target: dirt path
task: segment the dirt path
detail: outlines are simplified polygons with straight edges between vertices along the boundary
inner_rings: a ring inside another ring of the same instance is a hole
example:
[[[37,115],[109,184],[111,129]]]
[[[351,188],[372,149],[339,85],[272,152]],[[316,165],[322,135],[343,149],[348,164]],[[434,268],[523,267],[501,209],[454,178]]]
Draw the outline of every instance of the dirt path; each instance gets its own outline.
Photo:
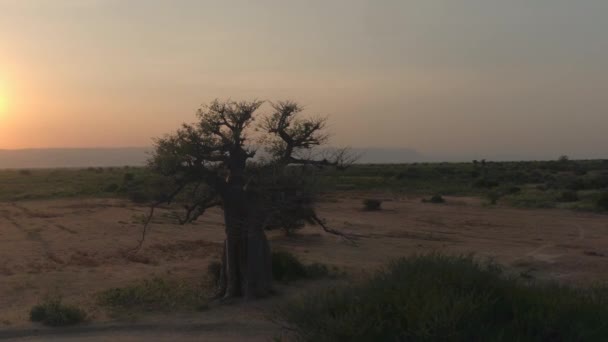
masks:
[[[90,342],[121,341],[241,341],[268,341],[268,337],[275,333],[276,329],[269,328],[267,323],[263,323],[223,322],[225,323],[173,324],[102,324],[66,329],[44,330],[25,330],[5,332],[0,332],[0,340],[13,341],[27,341],[31,342],[46,341],[77,341]]]
[[[100,325],[88,326],[69,331],[80,335],[40,335],[21,340],[94,340],[100,334],[107,338],[112,322],[92,301],[93,295],[102,290],[153,276],[202,276],[208,263],[217,258],[223,238],[222,217],[220,211],[211,211],[194,225],[180,226],[174,224],[168,212],[160,211],[156,217],[141,255],[135,259],[126,257],[123,252],[135,245],[141,231],[141,217],[147,210],[120,200],[64,200],[0,203],[0,338],[16,331],[32,331],[40,328],[27,321],[29,309],[48,294],[60,294],[65,300],[86,308]],[[523,210],[501,207],[486,208],[473,198],[449,198],[446,205],[421,203],[420,198],[396,197],[384,194],[334,194],[319,205],[319,213],[332,228],[364,235],[355,247],[315,227],[306,227],[294,237],[285,237],[279,231],[270,234],[274,248],[289,250],[307,262],[319,262],[340,267],[352,272],[369,271],[396,257],[419,253],[438,252],[456,254],[474,253],[481,258],[490,258],[527,277],[556,279],[569,283],[585,284],[608,281],[608,216],[560,210]],[[234,315],[242,309],[227,313],[224,320],[216,309],[202,315],[193,321],[186,317],[167,323],[168,317],[134,325],[120,326],[111,339],[134,340],[142,334],[162,339],[165,333],[174,337],[174,327],[186,339],[203,334],[211,340],[241,340],[262,335],[270,338],[272,329],[264,319]],[[385,199],[383,212],[366,212],[361,210],[361,200],[368,197]],[[149,324],[159,327],[155,331],[149,328]]]

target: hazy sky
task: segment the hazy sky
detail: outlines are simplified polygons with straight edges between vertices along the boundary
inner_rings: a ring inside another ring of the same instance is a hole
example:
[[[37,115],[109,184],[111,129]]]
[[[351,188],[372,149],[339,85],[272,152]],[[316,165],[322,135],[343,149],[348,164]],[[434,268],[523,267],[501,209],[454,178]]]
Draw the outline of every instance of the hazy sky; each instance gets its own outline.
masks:
[[[608,157],[608,0],[368,0],[261,0],[255,1],[149,0],[0,0],[0,148],[123,146],[149,146],[150,138],[174,130],[182,121],[192,121],[196,107],[214,98],[253,99],[294,99],[306,105],[311,114],[330,114],[334,145],[414,148],[422,153],[459,154],[489,154],[599,156]]]

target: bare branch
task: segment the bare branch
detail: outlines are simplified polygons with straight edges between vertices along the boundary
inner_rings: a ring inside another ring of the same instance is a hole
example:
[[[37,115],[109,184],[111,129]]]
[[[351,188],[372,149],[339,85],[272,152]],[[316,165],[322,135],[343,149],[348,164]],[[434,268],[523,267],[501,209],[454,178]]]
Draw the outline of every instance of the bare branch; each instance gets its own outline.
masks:
[[[182,225],[193,222],[199,217],[204,214],[204,212],[208,209],[216,206],[220,206],[222,204],[220,201],[210,198],[209,199],[197,202],[191,205],[185,205],[186,213],[183,219],[178,216],[178,222]]]
[[[344,233],[334,229],[330,228],[326,225],[324,220],[321,219],[315,214],[312,218],[316,224],[317,224],[322,227],[325,232],[342,237],[344,240],[355,245],[356,245],[356,241],[355,241],[357,238],[364,237],[363,235],[348,233]]]

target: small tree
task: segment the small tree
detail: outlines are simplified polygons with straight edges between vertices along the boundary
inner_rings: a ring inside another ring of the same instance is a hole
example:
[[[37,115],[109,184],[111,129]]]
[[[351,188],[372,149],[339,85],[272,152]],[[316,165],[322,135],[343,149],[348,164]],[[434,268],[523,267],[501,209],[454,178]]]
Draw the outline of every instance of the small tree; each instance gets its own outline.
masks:
[[[184,125],[175,133],[156,140],[155,149],[149,161],[151,168],[168,179],[173,185],[171,190],[160,196],[158,203],[170,203],[179,195],[186,199],[185,216],[179,218],[180,224],[194,221],[209,208],[216,206],[223,208],[226,234],[223,251],[219,283],[219,295],[226,297],[245,296],[264,296],[271,292],[272,281],[270,248],[264,230],[270,226],[295,227],[307,222],[320,224],[327,231],[338,233],[327,228],[314,212],[313,200],[306,188],[304,173],[306,168],[326,166],[343,167],[354,160],[346,150],[335,151],[325,158],[312,159],[312,149],[325,143],[329,137],[324,133],[326,118],[300,118],[301,107],[294,102],[286,101],[271,104],[272,114],[262,117],[258,125],[253,125],[263,101],[240,102],[215,100],[197,111],[198,122]],[[265,148],[266,157],[254,159],[257,147]]]

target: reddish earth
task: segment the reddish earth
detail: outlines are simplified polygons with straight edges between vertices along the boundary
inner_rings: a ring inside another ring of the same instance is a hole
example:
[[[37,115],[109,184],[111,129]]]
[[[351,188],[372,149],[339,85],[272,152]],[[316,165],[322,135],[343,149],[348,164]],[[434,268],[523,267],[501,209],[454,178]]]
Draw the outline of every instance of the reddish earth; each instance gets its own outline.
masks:
[[[194,225],[180,226],[174,224],[168,211],[158,211],[143,249],[134,259],[123,252],[136,245],[141,232],[141,217],[148,211],[121,200],[97,199],[0,203],[0,339],[22,336],[22,341],[57,340],[97,341],[109,338],[128,341],[173,339],[177,336],[182,340],[267,340],[278,333],[278,328],[266,320],[266,314],[283,296],[261,301],[215,307],[204,313],[178,313],[167,316],[145,316],[136,323],[114,323],[94,304],[94,294],[102,290],[153,276],[202,277],[207,264],[216,258],[224,234],[220,211],[210,211]],[[490,258],[527,277],[556,279],[565,283],[586,284],[608,281],[608,216],[560,210],[525,210],[502,207],[484,207],[478,200],[469,198],[449,198],[446,205],[421,203],[418,197],[396,197],[384,194],[343,193],[332,195],[319,204],[319,212],[333,228],[362,235],[355,246],[316,227],[307,227],[293,237],[285,237],[279,232],[270,233],[274,248],[288,249],[307,262],[319,262],[340,267],[354,273],[375,269],[390,259],[415,253],[438,252],[456,254],[474,254],[481,258]],[[60,295],[67,301],[87,308],[97,323],[71,330],[73,335],[50,335],[43,329],[39,337],[32,329],[41,328],[27,321],[29,309],[47,295]],[[385,199],[382,212],[361,211],[361,199],[370,197]],[[297,293],[311,286],[324,286],[322,282],[314,284],[300,284],[283,290],[285,294]]]

